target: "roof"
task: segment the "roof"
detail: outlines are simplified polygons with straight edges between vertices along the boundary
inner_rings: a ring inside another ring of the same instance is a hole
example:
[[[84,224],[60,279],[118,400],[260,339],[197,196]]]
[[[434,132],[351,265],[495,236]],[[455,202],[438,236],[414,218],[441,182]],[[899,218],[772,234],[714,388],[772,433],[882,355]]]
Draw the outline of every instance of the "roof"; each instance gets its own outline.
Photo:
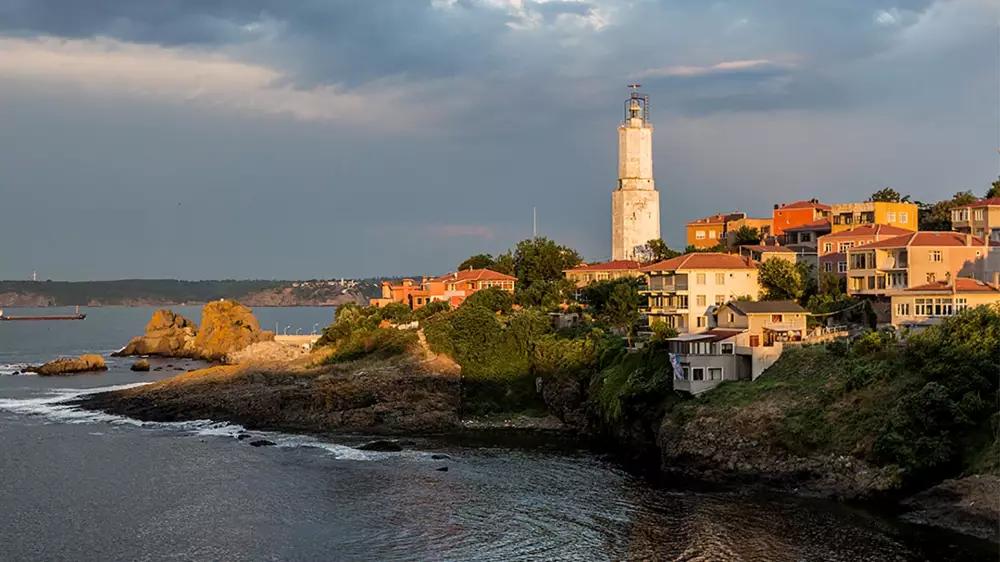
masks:
[[[990,292],[1000,294],[1000,287],[995,287],[975,279],[959,277],[955,279],[955,292],[965,293],[966,292]],[[905,292],[952,292],[952,284],[948,281],[939,281],[906,289]]]
[[[964,205],[956,208],[968,208],[972,207],[993,206],[1000,206],[1000,197],[994,197],[988,198],[981,199],[972,203],[968,205]]]
[[[758,266],[750,259],[738,255],[709,252],[692,252],[643,267],[641,271],[665,271],[685,269],[754,269]]]
[[[774,300],[772,301],[731,301],[726,305],[746,315],[753,314],[780,313],[807,313],[806,309],[802,307],[794,301],[788,300]]]
[[[946,246],[950,247],[975,246],[984,246],[984,239],[953,231],[919,231],[878,241],[855,247],[851,250],[886,248],[897,248],[914,246],[923,247]],[[991,241],[989,246],[1000,246],[1000,243]]]
[[[805,232],[809,231],[828,230],[832,229],[829,219],[821,219],[818,220],[784,229],[784,232],[796,232],[800,231]]]
[[[564,272],[575,271],[614,271],[637,270],[641,267],[641,262],[629,260],[613,260],[611,261],[589,264],[582,264],[564,271]]]
[[[447,274],[434,279],[434,281],[450,282],[461,281],[507,280],[515,281],[516,277],[487,269],[469,269]]]
[[[746,330],[734,329],[726,329],[714,328],[701,333],[691,334],[685,334],[672,338],[668,338],[668,341],[699,341],[714,342],[728,339],[744,332]]]
[[[800,200],[789,203],[780,205],[775,210],[802,208],[814,208],[824,210],[830,210],[830,206],[819,202],[815,200]]]
[[[740,248],[758,252],[766,252],[789,253],[795,253],[795,251],[785,246],[777,245],[741,245]]]
[[[825,235],[825,238],[841,238],[863,236],[896,236],[909,234],[914,231],[889,225],[875,224],[867,224],[850,229]]]
[[[689,221],[687,225],[711,224],[722,223],[732,220],[738,220],[746,218],[746,213],[735,211],[730,213],[719,213]]]

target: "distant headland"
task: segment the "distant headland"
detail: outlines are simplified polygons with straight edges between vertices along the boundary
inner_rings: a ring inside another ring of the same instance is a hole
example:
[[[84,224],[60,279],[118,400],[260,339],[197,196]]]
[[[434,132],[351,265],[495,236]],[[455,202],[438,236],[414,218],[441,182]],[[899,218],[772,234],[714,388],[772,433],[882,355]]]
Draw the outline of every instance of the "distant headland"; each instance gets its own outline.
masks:
[[[0,307],[107,306],[160,306],[204,303],[220,299],[234,299],[252,306],[337,306],[348,303],[364,303],[378,292],[380,280],[375,279],[353,280],[348,279],[295,281],[275,280],[213,280],[191,281],[168,279],[128,279],[105,281],[0,281]]]

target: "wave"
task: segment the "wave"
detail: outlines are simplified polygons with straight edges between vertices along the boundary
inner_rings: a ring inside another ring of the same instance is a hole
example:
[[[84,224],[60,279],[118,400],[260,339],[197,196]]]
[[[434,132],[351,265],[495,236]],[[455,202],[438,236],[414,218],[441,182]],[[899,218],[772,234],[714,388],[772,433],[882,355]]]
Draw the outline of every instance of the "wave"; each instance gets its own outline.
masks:
[[[15,373],[19,373],[29,365],[22,363],[12,363],[8,364],[0,363],[0,376],[9,375],[14,375]]]
[[[344,445],[324,441],[308,436],[266,431],[249,431],[242,425],[206,419],[172,422],[159,422],[145,421],[108,413],[80,408],[70,402],[85,395],[126,389],[146,385],[150,382],[141,382],[85,389],[53,389],[45,396],[21,399],[0,399],[0,410],[27,416],[38,416],[56,422],[75,424],[100,423],[123,426],[177,431],[195,436],[229,438],[240,441],[267,440],[279,448],[308,448],[322,450],[338,459],[362,461],[370,461],[402,456],[418,459],[429,458],[430,453],[415,451],[406,451],[402,453],[391,453],[364,451]]]

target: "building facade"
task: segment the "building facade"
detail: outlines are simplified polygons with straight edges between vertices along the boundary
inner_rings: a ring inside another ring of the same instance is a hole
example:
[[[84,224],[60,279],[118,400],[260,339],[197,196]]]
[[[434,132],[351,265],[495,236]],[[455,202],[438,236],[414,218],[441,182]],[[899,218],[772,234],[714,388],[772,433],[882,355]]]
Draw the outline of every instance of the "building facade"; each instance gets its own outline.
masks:
[[[686,224],[686,238],[687,246],[702,249],[712,248],[725,243],[730,223],[746,218],[746,214],[741,212],[735,212],[711,215],[691,221]]]
[[[1000,305],[1000,275],[995,275],[991,283],[965,278],[957,278],[950,281],[939,281],[910,288],[891,296],[891,324],[898,328],[918,329],[939,323],[946,318],[959,313],[966,309],[984,305]]]
[[[939,232],[921,231],[890,238],[847,249],[847,288],[849,294],[873,297],[885,297],[910,288],[960,277],[966,277],[984,280],[989,279],[993,273],[1000,270],[1000,243],[989,243],[981,238],[956,232]]]
[[[994,197],[978,201],[970,205],[956,208],[952,210],[952,223],[953,229],[959,232],[966,233],[979,237],[985,237],[995,242],[1000,242],[1000,197]]]
[[[635,260],[637,255],[636,249],[651,240],[660,238],[660,203],[653,176],[652,145],[653,126],[649,121],[649,110],[648,97],[634,90],[625,104],[625,117],[618,129],[619,145],[618,186],[612,194],[612,260]]]
[[[820,272],[837,274],[841,277],[845,277],[847,273],[847,250],[859,246],[907,234],[907,230],[897,227],[877,224],[873,225],[869,224],[850,229],[824,235],[819,237],[817,247]]]
[[[892,226],[912,232],[918,230],[918,208],[916,204],[908,202],[867,201],[863,202],[833,204],[830,208],[831,233],[836,233],[852,229],[858,226],[876,224]]]
[[[711,313],[715,308],[737,298],[746,297],[756,300],[759,295],[757,263],[736,254],[707,253],[690,253],[643,267],[642,271],[646,274],[647,286],[641,293],[646,299],[646,305],[642,310],[651,325],[661,322],[682,332],[703,332],[709,328]]]
[[[643,277],[640,262],[631,260],[620,260],[590,264],[583,264],[563,271],[565,277],[574,283],[576,287],[581,288],[595,282],[631,277],[635,278]]]
[[[515,288],[516,278],[512,276],[487,269],[469,269],[434,278],[423,278],[419,284],[412,279],[403,279],[398,285],[386,281],[382,283],[380,297],[369,300],[371,306],[381,307],[391,303],[402,303],[415,310],[433,302],[442,301],[447,302],[453,307],[458,306],[469,296],[479,290],[495,287],[513,294]]]
[[[821,203],[815,199],[782,204],[776,204],[773,208],[771,234],[777,237],[783,236],[786,229],[792,228],[817,221],[829,217],[830,206]]]

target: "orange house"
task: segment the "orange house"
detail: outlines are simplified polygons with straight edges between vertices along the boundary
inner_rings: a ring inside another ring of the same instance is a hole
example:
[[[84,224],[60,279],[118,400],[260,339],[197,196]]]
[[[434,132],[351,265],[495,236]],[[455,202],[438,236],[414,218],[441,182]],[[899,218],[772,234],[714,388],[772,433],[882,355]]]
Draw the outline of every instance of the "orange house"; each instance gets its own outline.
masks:
[[[432,302],[441,301],[447,302],[453,307],[458,306],[470,295],[481,289],[495,287],[513,293],[516,281],[515,277],[487,269],[469,269],[434,278],[423,278],[419,285],[411,279],[403,279],[397,286],[385,280],[381,285],[382,297],[370,299],[370,306],[380,307],[396,302],[404,304],[415,310]]]
[[[776,204],[773,209],[772,236],[780,236],[788,229],[812,223],[829,217],[831,207],[814,199],[782,204]]]

